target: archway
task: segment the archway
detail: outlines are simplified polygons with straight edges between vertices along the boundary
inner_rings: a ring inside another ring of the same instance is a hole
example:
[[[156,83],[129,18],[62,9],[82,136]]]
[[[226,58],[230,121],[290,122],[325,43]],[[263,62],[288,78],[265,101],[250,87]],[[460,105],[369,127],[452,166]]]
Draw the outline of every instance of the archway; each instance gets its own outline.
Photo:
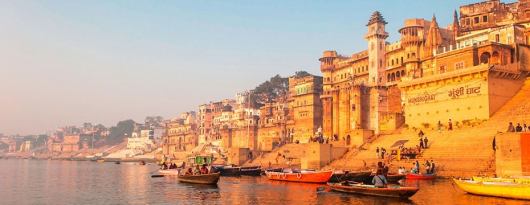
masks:
[[[480,57],[480,63],[483,64],[488,64],[490,60],[491,54],[489,52],[485,52],[481,54]]]
[[[492,64],[501,64],[501,59],[499,53],[496,51],[495,50],[492,54],[491,61]]]

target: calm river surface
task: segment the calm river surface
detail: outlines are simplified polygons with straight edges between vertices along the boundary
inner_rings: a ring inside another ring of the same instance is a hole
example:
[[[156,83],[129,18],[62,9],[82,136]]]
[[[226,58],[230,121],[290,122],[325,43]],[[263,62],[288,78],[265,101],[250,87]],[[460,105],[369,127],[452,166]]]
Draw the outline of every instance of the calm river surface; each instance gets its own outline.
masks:
[[[427,204],[431,205],[446,204],[530,204],[530,202],[475,196],[464,193],[451,185],[450,180],[438,180],[434,182],[407,181],[407,184],[420,187],[420,191],[408,201],[384,199],[372,197],[350,195],[324,191],[320,193],[315,190],[322,185],[276,182],[270,181],[263,177],[222,177],[217,187],[183,184],[179,183],[173,178],[150,178],[151,173],[158,168],[153,165],[142,166],[131,163],[123,163],[119,165],[112,163],[80,162],[72,161],[46,161],[32,160],[0,159],[0,204],[171,204],[292,204],[296,205],[323,204],[382,204]]]

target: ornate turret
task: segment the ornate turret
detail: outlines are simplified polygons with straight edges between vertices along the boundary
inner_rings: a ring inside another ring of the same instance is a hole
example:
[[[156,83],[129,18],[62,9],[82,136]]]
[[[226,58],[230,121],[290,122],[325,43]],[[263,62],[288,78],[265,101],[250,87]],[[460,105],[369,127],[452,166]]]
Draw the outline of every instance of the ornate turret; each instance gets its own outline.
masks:
[[[380,13],[379,11],[374,11],[367,25],[368,26],[375,23],[380,23],[387,24],[387,23]]]
[[[424,52],[426,58],[434,56],[433,55],[433,51],[437,49],[440,45],[442,45],[443,40],[441,34],[438,24],[436,20],[436,17],[433,15],[432,21],[427,35],[427,38],[425,42]]]

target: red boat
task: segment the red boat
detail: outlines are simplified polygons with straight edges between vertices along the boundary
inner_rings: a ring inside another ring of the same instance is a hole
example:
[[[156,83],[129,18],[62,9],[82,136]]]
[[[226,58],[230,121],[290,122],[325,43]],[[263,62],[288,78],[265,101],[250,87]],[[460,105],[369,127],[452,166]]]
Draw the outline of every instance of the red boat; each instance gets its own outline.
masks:
[[[331,171],[302,171],[298,173],[290,173],[278,172],[266,171],[265,173],[268,178],[268,179],[272,180],[285,181],[295,182],[314,183],[327,183],[333,174],[333,171],[329,170]]]
[[[431,180],[436,178],[436,174],[418,174],[410,173],[406,175],[406,179],[419,180]]]

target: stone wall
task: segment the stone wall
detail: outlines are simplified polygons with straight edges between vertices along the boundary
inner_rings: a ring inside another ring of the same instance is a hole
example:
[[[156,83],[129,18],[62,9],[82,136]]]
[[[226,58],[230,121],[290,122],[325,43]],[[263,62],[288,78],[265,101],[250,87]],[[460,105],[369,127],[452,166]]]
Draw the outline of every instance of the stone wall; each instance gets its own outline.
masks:
[[[510,176],[530,176],[530,133],[508,133],[500,135],[497,135],[496,140],[497,149],[496,154],[496,172],[497,176],[501,177]]]

